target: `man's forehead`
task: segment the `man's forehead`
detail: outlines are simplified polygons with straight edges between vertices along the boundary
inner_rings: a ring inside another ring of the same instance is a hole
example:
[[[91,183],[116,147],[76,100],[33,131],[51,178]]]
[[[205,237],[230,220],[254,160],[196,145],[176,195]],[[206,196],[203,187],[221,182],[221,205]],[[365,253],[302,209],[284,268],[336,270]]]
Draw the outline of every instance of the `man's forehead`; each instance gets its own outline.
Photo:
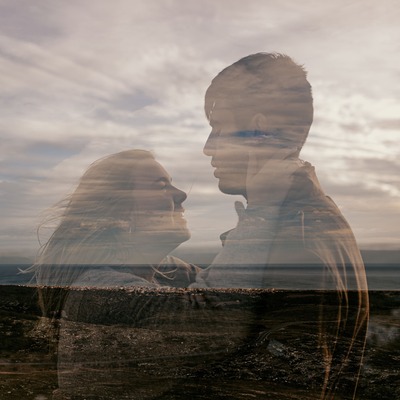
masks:
[[[232,123],[232,122],[241,124],[242,122],[249,121],[254,114],[254,110],[250,109],[246,106],[241,106],[231,101],[223,100],[219,101],[217,100],[213,105],[213,107],[210,111],[208,119],[209,119],[211,125],[214,123]]]
[[[234,112],[234,108],[233,108],[231,103],[230,103],[224,99],[218,99],[214,101],[209,113],[209,117],[210,121],[213,120],[215,121],[225,117],[227,118],[232,116]]]

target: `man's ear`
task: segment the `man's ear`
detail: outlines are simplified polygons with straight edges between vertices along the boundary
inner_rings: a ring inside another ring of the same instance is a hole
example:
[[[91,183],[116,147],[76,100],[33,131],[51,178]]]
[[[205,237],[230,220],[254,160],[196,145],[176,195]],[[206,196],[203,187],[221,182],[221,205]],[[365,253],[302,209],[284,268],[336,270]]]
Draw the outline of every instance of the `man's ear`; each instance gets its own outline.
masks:
[[[251,122],[251,126],[255,129],[264,132],[268,131],[268,122],[267,118],[264,114],[260,113],[258,113],[253,116]]]

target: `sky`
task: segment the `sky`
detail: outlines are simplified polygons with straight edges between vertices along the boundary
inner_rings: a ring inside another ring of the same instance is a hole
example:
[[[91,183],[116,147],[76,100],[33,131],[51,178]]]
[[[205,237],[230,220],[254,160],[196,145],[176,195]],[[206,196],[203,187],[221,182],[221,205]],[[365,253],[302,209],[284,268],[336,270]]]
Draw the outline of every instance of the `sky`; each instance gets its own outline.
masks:
[[[184,205],[192,239],[182,246],[189,248],[215,247],[219,245],[219,234],[235,226],[236,220],[233,204],[238,198],[220,193],[209,159],[201,152],[210,130],[204,114],[204,94],[214,76],[228,65],[247,55],[259,52],[283,52],[307,69],[314,96],[314,121],[301,157],[314,165],[323,189],[335,201],[350,224],[361,248],[371,249],[400,248],[400,150],[399,141],[400,119],[400,69],[400,5],[397,0],[332,0],[247,0],[160,0],[154,1],[124,0],[71,0],[67,2],[42,0],[0,0],[0,219],[0,254],[33,255],[39,248],[37,228],[50,212],[52,206],[73,191],[81,175],[93,161],[108,154],[134,148],[151,150],[173,178],[174,184],[190,194]],[[43,242],[51,230],[41,230]]]

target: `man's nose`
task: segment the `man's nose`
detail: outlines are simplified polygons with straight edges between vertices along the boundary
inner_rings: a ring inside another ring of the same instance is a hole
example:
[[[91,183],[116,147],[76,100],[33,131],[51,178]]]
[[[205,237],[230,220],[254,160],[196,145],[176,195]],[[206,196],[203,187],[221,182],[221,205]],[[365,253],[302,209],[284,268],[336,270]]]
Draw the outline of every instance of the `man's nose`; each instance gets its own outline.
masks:
[[[217,140],[214,133],[212,132],[211,132],[207,140],[203,149],[203,153],[207,156],[213,156],[215,152],[216,146],[216,140]]]

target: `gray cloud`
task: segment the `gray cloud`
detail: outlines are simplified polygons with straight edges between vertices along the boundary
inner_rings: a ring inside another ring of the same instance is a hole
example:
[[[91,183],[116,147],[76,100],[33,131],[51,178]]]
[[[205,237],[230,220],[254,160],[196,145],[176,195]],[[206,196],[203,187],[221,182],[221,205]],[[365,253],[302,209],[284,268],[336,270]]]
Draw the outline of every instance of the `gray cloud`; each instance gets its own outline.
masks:
[[[373,127],[376,128],[387,130],[394,130],[398,132],[400,131],[400,119],[396,119],[392,118],[393,119],[383,119],[377,120],[373,122]]]
[[[399,35],[397,3],[393,0],[384,4],[369,0],[348,2],[343,0],[328,3],[315,0],[270,2],[260,0],[244,3],[238,0],[190,2],[175,1],[145,2],[123,0],[113,3],[88,0],[50,3],[41,1],[3,2],[0,7],[0,78],[3,92],[0,98],[0,163],[3,182],[1,210],[4,219],[2,247],[18,244],[18,235],[24,235],[24,245],[37,243],[33,233],[37,224],[37,214],[68,193],[90,162],[107,154],[130,148],[146,148],[152,150],[183,189],[192,191],[187,201],[188,219],[193,231],[193,244],[214,242],[219,245],[218,234],[234,225],[233,196],[221,195],[208,160],[201,152],[209,131],[203,112],[203,95],[212,78],[223,68],[245,55],[260,51],[280,51],[288,54],[308,69],[316,106],[315,121],[303,154],[314,163],[325,188],[338,203],[350,208],[352,225],[361,239],[370,240],[373,235],[367,229],[368,224],[375,224],[383,241],[396,233],[388,215],[396,209],[388,188],[398,186],[394,157],[397,151],[398,109],[388,107],[389,100],[398,98],[397,44]],[[390,61],[381,54],[391,54]],[[357,212],[352,203],[364,211]]]
[[[59,26],[49,17],[54,14],[58,7],[58,4],[40,0],[33,2],[27,0],[23,0],[17,2],[9,1],[5,1],[0,4],[0,26],[3,33],[13,37],[25,40],[37,40],[35,41],[47,40],[52,37],[58,36],[61,34]],[[46,20],[42,17],[46,15]]]

